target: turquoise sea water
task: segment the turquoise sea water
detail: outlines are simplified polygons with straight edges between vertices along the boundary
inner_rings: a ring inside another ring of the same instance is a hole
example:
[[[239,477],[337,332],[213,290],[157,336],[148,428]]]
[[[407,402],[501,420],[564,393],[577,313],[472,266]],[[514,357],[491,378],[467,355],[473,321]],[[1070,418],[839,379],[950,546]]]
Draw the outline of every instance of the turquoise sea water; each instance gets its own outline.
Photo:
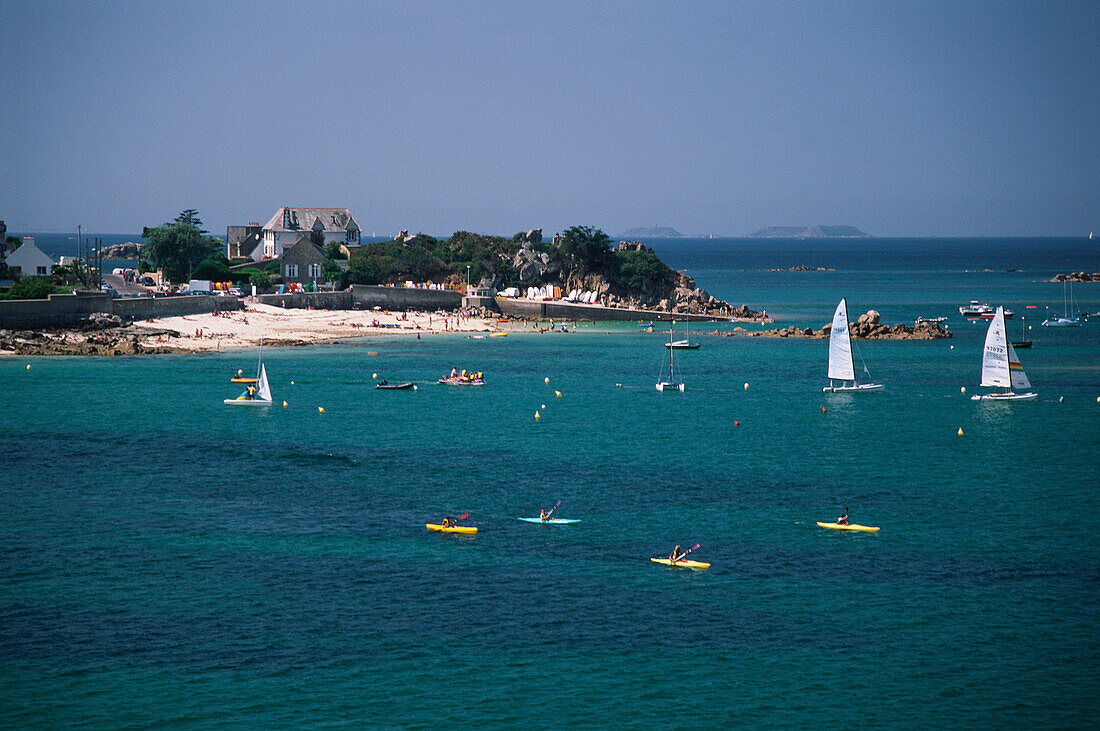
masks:
[[[1046,305],[1062,307],[1062,286],[1043,281],[1059,270],[1099,269],[1094,250],[1016,241],[1016,263],[948,256],[822,254],[793,245],[755,259],[730,242],[699,252],[704,242],[653,243],[715,295],[767,309],[783,323],[822,325],[844,295],[852,316],[874,306],[889,323],[946,314],[957,337],[949,341],[860,343],[859,351],[886,392],[856,396],[824,394],[826,342],[719,336],[693,326],[703,348],[678,355],[688,392],[662,395],[652,388],[666,355],[664,336],[625,325],[582,326],[576,334],[366,339],[336,346],[264,350],[277,407],[262,409],[223,407],[232,371],[254,368],[255,352],[165,357],[0,359],[6,413],[0,446],[0,718],[5,726],[300,725],[407,726],[480,722],[492,725],[680,727],[887,724],[893,726],[1090,726],[1099,711],[1100,520],[1100,321],[1066,331],[1038,327]],[[975,403],[985,327],[961,320],[955,308],[974,297],[1027,313],[1036,347],[1019,353],[1039,399],[1017,404]],[[670,570],[647,559],[698,542],[709,572]],[[423,524],[466,512],[481,531],[473,538],[428,534]],[[883,527],[879,534],[843,534],[816,528],[848,505],[854,521]],[[488,385],[461,389],[433,383],[453,366],[482,369]],[[559,516],[583,519],[576,526],[546,527],[516,521],[560,500]],[[421,383],[417,391],[375,392],[373,375]],[[1100,284],[1075,287],[1083,309],[1100,311]],[[770,273],[800,263],[837,268],[836,272]]]

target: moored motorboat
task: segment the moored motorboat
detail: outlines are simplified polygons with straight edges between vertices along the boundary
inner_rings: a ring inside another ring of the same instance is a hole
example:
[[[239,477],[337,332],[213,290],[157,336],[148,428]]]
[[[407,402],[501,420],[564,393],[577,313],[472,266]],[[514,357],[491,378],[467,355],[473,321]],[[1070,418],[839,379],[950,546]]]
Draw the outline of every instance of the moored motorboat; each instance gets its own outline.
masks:
[[[966,318],[977,318],[986,314],[993,315],[995,309],[986,303],[982,303],[973,299],[969,304],[958,308],[961,315]]]

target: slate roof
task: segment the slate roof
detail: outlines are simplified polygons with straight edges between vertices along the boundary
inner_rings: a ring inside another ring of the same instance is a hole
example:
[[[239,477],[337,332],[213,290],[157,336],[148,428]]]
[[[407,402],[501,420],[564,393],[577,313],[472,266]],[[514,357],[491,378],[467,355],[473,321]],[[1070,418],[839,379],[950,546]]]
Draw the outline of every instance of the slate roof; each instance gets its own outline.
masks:
[[[348,208],[323,208],[281,207],[263,227],[264,230],[272,230],[278,232],[321,230],[328,232],[341,232],[349,230],[361,230]],[[289,221],[289,225],[285,225]]]

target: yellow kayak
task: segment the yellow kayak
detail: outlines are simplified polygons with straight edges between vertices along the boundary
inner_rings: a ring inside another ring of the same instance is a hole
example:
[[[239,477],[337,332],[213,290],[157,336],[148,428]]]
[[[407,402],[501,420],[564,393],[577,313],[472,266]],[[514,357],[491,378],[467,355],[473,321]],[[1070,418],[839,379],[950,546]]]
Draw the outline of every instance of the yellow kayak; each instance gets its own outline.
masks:
[[[455,533],[471,535],[477,533],[477,527],[467,526],[453,526],[447,527],[437,524],[426,524],[426,528],[431,531],[450,533]]]
[[[819,527],[832,529],[857,531],[866,532],[877,532],[879,527],[864,526],[857,524],[840,524],[833,522],[816,522]]]
[[[653,562],[678,568],[682,567],[702,570],[709,568],[711,564],[709,563],[683,559],[673,562],[668,558],[650,558]]]

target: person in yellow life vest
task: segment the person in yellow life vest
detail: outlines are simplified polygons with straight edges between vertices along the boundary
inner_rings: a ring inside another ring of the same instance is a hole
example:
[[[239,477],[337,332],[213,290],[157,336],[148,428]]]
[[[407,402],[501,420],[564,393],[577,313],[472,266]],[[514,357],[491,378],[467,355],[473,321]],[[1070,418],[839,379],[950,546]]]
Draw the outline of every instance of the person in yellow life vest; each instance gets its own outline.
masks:
[[[255,385],[249,384],[247,388],[247,399],[254,399],[256,396],[256,390]]]
[[[454,523],[453,519],[449,516],[448,516],[443,519],[441,524],[443,528],[453,527]]]
[[[546,511],[545,509],[540,509],[540,520],[544,521],[544,522],[549,520],[549,515]]]
[[[676,545],[673,550],[669,557],[670,562],[674,563],[684,556],[686,554],[681,551],[681,545]]]

